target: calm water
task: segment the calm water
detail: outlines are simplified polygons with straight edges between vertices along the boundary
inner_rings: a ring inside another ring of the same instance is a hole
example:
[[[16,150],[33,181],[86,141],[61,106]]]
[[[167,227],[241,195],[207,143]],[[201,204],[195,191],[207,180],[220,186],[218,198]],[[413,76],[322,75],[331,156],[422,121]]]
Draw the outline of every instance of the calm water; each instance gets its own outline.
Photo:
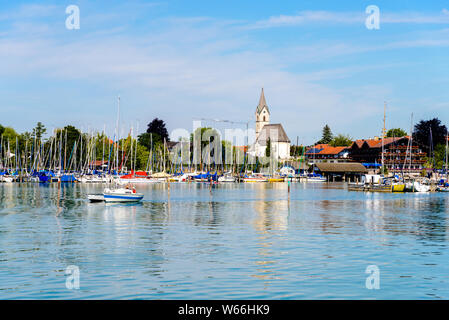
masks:
[[[289,201],[286,184],[234,184],[218,186],[211,191],[203,184],[172,184],[169,195],[164,184],[138,187],[145,195],[145,202],[133,205],[90,204],[86,199],[86,194],[101,191],[102,186],[70,185],[60,187],[35,184],[15,185],[0,184],[0,299],[48,298],[53,299],[352,299],[449,299],[448,194],[391,194],[348,192],[343,185],[311,184],[293,184]],[[380,272],[380,290],[368,290],[365,286],[367,265],[378,265]],[[74,264],[80,269],[80,288],[72,291],[66,288],[66,267]]]

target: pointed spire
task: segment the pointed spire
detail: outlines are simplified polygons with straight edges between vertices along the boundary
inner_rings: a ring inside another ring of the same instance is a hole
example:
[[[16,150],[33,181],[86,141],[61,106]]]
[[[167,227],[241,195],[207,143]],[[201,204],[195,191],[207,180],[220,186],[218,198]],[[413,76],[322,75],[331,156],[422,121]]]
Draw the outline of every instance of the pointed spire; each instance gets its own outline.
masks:
[[[265,98],[264,94],[264,90],[262,87],[259,103],[257,107],[257,113],[260,113],[264,107],[266,107],[268,112],[269,112],[267,104]]]

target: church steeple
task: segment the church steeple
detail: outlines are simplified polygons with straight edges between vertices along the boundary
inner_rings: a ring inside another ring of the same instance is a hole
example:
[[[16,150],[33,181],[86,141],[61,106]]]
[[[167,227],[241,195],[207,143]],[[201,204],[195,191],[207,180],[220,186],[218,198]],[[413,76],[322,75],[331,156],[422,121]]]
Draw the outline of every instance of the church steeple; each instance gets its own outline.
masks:
[[[270,122],[270,114],[266,100],[264,94],[264,89],[262,88],[258,106],[257,106],[255,115],[256,117],[256,136],[257,138],[259,134],[264,126]]]
[[[264,89],[262,88],[260,97],[258,107],[257,105],[256,113],[261,114],[259,113],[263,110],[264,106],[269,114],[269,112],[268,108],[264,94]]]

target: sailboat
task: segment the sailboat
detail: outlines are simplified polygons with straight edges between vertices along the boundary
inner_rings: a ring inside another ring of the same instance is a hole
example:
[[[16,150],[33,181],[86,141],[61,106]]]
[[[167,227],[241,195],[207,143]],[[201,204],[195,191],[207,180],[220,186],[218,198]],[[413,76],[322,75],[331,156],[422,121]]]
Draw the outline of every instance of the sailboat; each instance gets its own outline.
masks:
[[[430,185],[425,184],[421,181],[418,181],[414,179],[405,183],[405,191],[408,192],[429,192],[431,188],[430,189]],[[412,149],[412,143],[413,135],[411,135],[410,152],[410,167],[411,169]],[[432,133],[430,130],[430,136],[432,140]]]
[[[446,179],[442,181],[442,184],[438,186],[436,190],[439,192],[449,192],[449,188],[448,171],[448,144],[449,136],[447,132],[446,137],[446,141],[445,158],[446,162],[445,163]]]
[[[102,194],[92,194],[88,195],[88,199],[92,202],[97,202],[101,201],[110,202],[137,202],[141,201],[145,196],[141,193],[137,193],[136,189],[132,184],[128,184],[124,187],[119,187],[117,181],[114,182],[117,182],[110,187],[105,188]],[[119,141],[118,137],[119,129],[120,102],[120,97],[118,97],[118,104],[117,127],[117,141]],[[116,154],[116,164],[118,169],[118,151]],[[118,149],[118,142],[117,144],[117,151]]]

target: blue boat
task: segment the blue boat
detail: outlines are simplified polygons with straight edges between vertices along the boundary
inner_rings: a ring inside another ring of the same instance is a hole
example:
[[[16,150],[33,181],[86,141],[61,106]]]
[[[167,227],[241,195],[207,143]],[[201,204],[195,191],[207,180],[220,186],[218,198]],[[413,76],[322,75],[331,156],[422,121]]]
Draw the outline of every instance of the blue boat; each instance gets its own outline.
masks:
[[[66,175],[61,175],[60,178],[60,182],[75,182],[77,181],[74,175],[72,174],[64,174]]]

